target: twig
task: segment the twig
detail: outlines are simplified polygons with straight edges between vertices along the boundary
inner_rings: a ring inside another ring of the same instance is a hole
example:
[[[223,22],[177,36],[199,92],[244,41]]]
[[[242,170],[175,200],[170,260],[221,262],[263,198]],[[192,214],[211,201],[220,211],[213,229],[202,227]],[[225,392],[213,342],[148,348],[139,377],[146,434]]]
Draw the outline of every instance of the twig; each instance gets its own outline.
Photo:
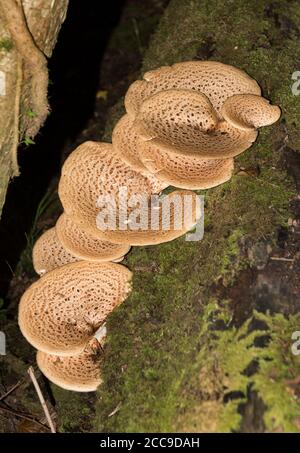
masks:
[[[5,260],[5,262],[7,265],[13,277],[15,276],[15,274],[11,266],[7,260]]]
[[[278,261],[293,262],[294,260],[294,258],[289,258],[279,257],[271,256],[270,259],[273,260]]]
[[[41,404],[45,414],[47,420],[51,431],[52,433],[56,433],[56,431],[52,420],[47,406],[41,390],[34,373],[34,369],[31,365],[28,370],[28,373],[32,381],[36,391]]]
[[[37,420],[33,417],[29,415],[24,414],[20,412],[13,410],[12,409],[0,406],[0,413],[1,411],[19,418],[21,418],[31,422],[35,423],[44,428],[48,429],[50,428],[46,425]]]
[[[108,418],[112,417],[114,415],[119,411],[121,406],[121,401],[116,407],[108,416]]]
[[[19,381],[13,386],[4,394],[0,396],[0,401],[4,400],[4,399],[8,396],[24,382],[24,380],[21,380]]]

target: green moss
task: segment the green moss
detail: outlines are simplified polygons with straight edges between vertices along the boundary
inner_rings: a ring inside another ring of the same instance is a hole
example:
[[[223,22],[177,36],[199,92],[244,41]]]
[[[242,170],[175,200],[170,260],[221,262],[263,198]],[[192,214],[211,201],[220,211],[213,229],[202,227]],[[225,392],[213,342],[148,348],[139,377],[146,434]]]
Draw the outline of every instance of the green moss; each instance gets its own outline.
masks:
[[[259,349],[253,346],[254,339],[263,333],[254,331],[248,334],[250,320],[239,329],[233,328],[224,330],[224,309],[212,302],[206,307],[203,318],[203,326],[201,334],[201,342],[202,346],[197,357],[185,378],[184,390],[181,396],[181,404],[177,424],[182,427],[184,431],[203,432],[203,430],[228,432],[232,430],[237,430],[241,421],[241,416],[238,412],[238,406],[245,401],[249,380],[243,372],[253,359],[258,357],[260,353]],[[207,401],[214,405],[217,414],[212,414],[211,420],[195,416],[204,409]],[[224,405],[224,398],[235,391],[240,397],[230,400]],[[199,402],[192,402],[192,396],[195,391],[199,391]],[[221,320],[222,330],[216,330],[216,323]]]
[[[13,47],[13,42],[8,38],[4,38],[0,40],[0,51],[3,50],[7,52],[9,52]]]
[[[281,106],[283,113],[283,123],[265,129],[251,149],[236,159],[236,173],[230,182],[205,192],[205,233],[202,241],[191,243],[181,239],[154,247],[134,247],[125,263],[134,271],[134,290],[130,298],[110,316],[108,324],[109,333],[103,372],[104,384],[99,390],[99,402],[97,409],[96,429],[105,432],[194,430],[211,431],[227,431],[239,429],[241,421],[240,406],[246,399],[246,394],[250,384],[261,394],[263,386],[269,383],[268,394],[261,395],[266,404],[265,423],[268,429],[295,430],[296,403],[292,402],[284,382],[285,370],[278,364],[282,393],[281,403],[274,401],[278,386],[269,379],[268,361],[281,338],[275,328],[276,318],[266,317],[271,339],[267,350],[253,345],[254,339],[263,332],[248,333],[249,322],[238,329],[231,325],[232,312],[226,300],[217,306],[210,303],[210,288],[220,277],[227,286],[236,282],[241,270],[250,264],[242,246],[249,240],[254,243],[264,238],[273,241],[279,226],[286,226],[289,215],[289,200],[295,192],[294,185],[282,168],[282,139],[297,151],[300,141],[297,126],[300,118],[299,99],[291,93],[291,75],[300,56],[300,50],[295,34],[286,35],[278,25],[276,17],[292,17],[296,29],[300,29],[300,7],[297,1],[283,1],[278,4],[265,0],[250,2],[239,0],[220,2],[216,0],[172,0],[166,10],[144,59],[143,70],[194,58],[214,59],[243,68],[260,83],[266,96]],[[260,360],[260,370],[252,380],[242,373],[252,360]],[[241,392],[241,397],[223,404],[223,396],[231,391]],[[216,324],[223,322],[224,331],[216,331]],[[242,174],[237,170],[242,167],[246,169]],[[116,407],[118,412],[109,417]],[[281,326],[286,321],[280,318]]]
[[[271,339],[260,361],[260,367],[259,372],[252,377],[254,387],[266,404],[266,411],[264,415],[264,419],[267,429],[271,431],[279,430],[285,432],[299,432],[299,427],[300,407],[295,385],[288,383],[300,374],[300,357],[292,354],[291,347],[293,342],[291,339],[292,333],[299,330],[300,320],[300,316],[290,316],[287,320],[280,313],[271,318],[265,315],[259,314],[255,315],[269,326]]]
[[[224,248],[224,254],[222,258],[220,273],[225,280],[230,281],[230,276],[234,276],[237,271],[242,269],[243,263],[241,259],[240,242],[244,235],[243,231],[239,229],[236,229],[229,235],[226,241],[226,244]]]
[[[229,432],[239,430],[242,419],[239,409],[246,400],[246,396],[249,389],[255,390],[267,408],[264,417],[265,427],[269,431],[299,432],[299,426],[300,406],[293,388],[287,383],[300,374],[300,356],[294,356],[291,351],[291,334],[299,327],[300,316],[291,316],[288,320],[279,313],[273,317],[254,312],[254,317],[250,319],[239,329],[218,330],[214,328],[215,321],[222,317],[222,307],[208,306],[204,314],[203,345],[198,356],[185,379],[186,383],[181,399],[181,406],[177,424],[186,431],[201,432],[208,427],[209,422],[214,431]],[[208,401],[214,405],[216,412],[211,416],[211,420],[200,418],[198,414],[204,412]],[[249,329],[253,319],[263,321],[266,326],[265,331]],[[256,347],[257,340],[267,333],[269,340],[267,347]],[[250,377],[246,370],[255,359],[256,365],[256,370]],[[201,394],[200,402],[193,400],[194,393],[199,387]],[[235,397],[230,398],[235,393]]]
[[[179,240],[160,248],[150,247],[141,249],[138,257],[134,252],[128,256],[128,265],[134,272],[134,290],[132,296],[109,318],[108,329],[112,332],[118,330],[118,334],[109,336],[106,348],[106,363],[104,371],[105,383],[100,394],[101,402],[99,406],[102,414],[100,429],[105,430],[146,431],[171,429],[172,415],[176,407],[176,394],[181,381],[181,374],[184,370],[178,361],[173,362],[172,357],[176,354],[184,363],[190,352],[188,330],[198,328],[200,307],[191,306],[190,311],[186,312],[188,298],[194,294],[196,278],[187,285],[177,269],[183,265],[188,266],[187,254],[177,261],[176,256],[184,241]],[[117,414],[110,418],[106,417],[121,403],[120,409]],[[170,254],[174,257],[173,261],[169,260]]]
[[[59,432],[91,432],[93,428],[92,426],[94,415],[94,398],[93,394],[83,394],[67,391],[60,388],[55,385],[51,385],[52,390],[56,403],[56,409],[59,416],[59,427],[58,425]]]

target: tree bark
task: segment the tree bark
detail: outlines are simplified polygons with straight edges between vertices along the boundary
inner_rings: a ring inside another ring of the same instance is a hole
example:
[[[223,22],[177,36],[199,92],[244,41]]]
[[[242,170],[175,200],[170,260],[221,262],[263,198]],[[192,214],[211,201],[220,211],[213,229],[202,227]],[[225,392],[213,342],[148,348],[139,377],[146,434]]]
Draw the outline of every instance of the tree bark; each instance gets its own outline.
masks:
[[[30,142],[43,124],[49,111],[47,99],[48,76],[47,65],[47,57],[50,57],[56,42],[59,31],[67,13],[68,0],[0,0],[0,216],[2,211],[8,184],[11,178],[19,175],[17,156],[18,145],[23,141]]]
[[[300,355],[293,355],[291,335],[300,327],[299,257],[300,208],[298,195],[300,167],[300,136],[299,131],[300,109],[298,92],[292,89],[293,75],[299,68],[300,4],[295,0],[249,0],[171,0],[145,54],[142,72],[185,60],[214,60],[233,65],[248,72],[261,85],[264,96],[282,108],[282,121],[260,131],[256,144],[235,159],[235,174],[228,183],[205,191],[205,226],[203,240],[191,244],[181,239],[152,247],[133,247],[125,262],[134,273],[133,294],[109,317],[107,324],[108,336],[103,370],[104,384],[98,388],[97,427],[100,432],[300,432],[300,408],[299,391]]]

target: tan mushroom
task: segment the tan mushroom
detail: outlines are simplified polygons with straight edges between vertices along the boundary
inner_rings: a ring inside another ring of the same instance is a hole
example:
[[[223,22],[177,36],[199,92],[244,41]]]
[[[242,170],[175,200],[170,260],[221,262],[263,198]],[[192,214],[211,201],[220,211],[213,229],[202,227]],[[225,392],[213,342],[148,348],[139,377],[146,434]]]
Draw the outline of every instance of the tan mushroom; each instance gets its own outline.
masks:
[[[200,214],[199,200],[197,196],[194,192],[185,190],[178,190],[158,198],[154,196],[146,203],[142,203],[134,210],[130,213],[123,226],[121,224],[121,219],[117,217],[117,229],[108,229],[100,231],[104,238],[113,242],[127,243],[136,246],[157,244],[173,240],[183,235],[192,229],[196,224]],[[189,211],[189,215],[184,218],[184,211]]]
[[[76,149],[68,158],[63,166],[58,192],[66,214],[70,217],[84,229],[96,237],[105,238],[98,229],[96,225],[96,218],[101,209],[101,202],[107,204],[116,203],[119,207],[122,203],[121,190],[124,189],[129,197],[142,194],[149,197],[154,193],[159,193],[163,185],[155,176],[147,177],[133,170],[124,163],[114,152],[112,145],[107,143],[89,142],[85,142]]]
[[[123,256],[117,259],[111,261],[113,262],[116,263],[119,263],[123,261],[125,257],[126,256]]]
[[[93,336],[95,332],[105,321],[110,312],[126,299],[131,289],[131,283],[132,273],[123,265],[112,263],[96,263],[81,261],[57,268],[41,277],[38,281],[31,285],[22,296],[19,307],[19,325],[22,333],[29,343],[37,349],[46,353],[65,356],[82,352],[86,344]]]
[[[126,110],[132,117],[136,116],[143,101],[158,92],[170,89],[187,89],[202,93],[208,97],[217,113],[221,117],[221,108],[225,100],[229,97],[235,94],[252,94],[261,95],[261,89],[255,80],[250,77],[243,71],[232,66],[213,61],[190,61],[186,62],[177,63],[171,66],[166,66],[144,73],[144,80],[134,82],[129,88],[125,97],[125,104]]]
[[[148,170],[141,161],[139,157],[139,141],[140,137],[133,123],[134,122],[127,113],[119,121],[115,127],[112,134],[112,145],[117,156],[127,165],[147,178],[151,185],[153,193],[159,193],[168,186],[150,172]]]
[[[129,252],[130,248],[129,244],[116,244],[96,238],[81,228],[70,218],[64,213],[63,213],[58,220],[56,224],[56,229],[57,235],[64,248],[73,255],[83,260],[96,261],[94,262],[115,261],[121,259]]]
[[[227,99],[223,104],[221,112],[226,121],[232,125],[232,126],[246,131],[270,125],[278,121],[281,115],[281,109],[277,106],[271,105],[269,101],[261,96],[243,94],[241,95],[234,95]]]
[[[59,239],[56,233],[55,228],[51,228],[44,233],[40,237],[36,242],[33,248],[32,254],[33,262],[33,266],[35,270],[40,276],[60,266],[73,262],[79,261],[79,258],[70,253],[64,248]]]
[[[211,105],[205,95],[186,90],[166,90],[158,93],[145,100],[142,104],[134,122],[136,129],[140,135],[140,140],[149,141],[162,150],[179,155],[179,154],[203,158],[219,158],[233,157],[249,148],[256,139],[258,133],[254,130],[246,131],[234,128],[225,121],[218,122]]]
[[[147,169],[152,172],[160,179],[168,184],[179,188],[195,190],[200,189],[207,189],[223,183],[229,180],[232,175],[234,167],[234,161],[232,158],[224,159],[204,159],[197,157],[185,155],[177,155],[171,152],[163,151],[151,141],[145,141],[140,143],[139,150],[141,159]]]
[[[126,164],[135,170],[141,173],[147,171],[147,170],[139,158],[137,146],[138,136],[134,127],[132,118],[127,114],[119,120],[114,129],[112,135],[112,144],[115,151],[119,158],[123,160]]]
[[[141,105],[135,120],[134,125],[138,134],[147,140],[154,138],[159,138],[174,143],[181,143],[184,138],[188,137],[189,141],[196,143],[202,140],[203,134],[208,134],[216,129],[218,122],[218,117],[211,103],[206,95],[190,90],[184,90],[174,89],[160,92],[145,100]]]
[[[177,156],[182,155],[216,159],[233,157],[248,149],[257,138],[257,131],[253,130],[243,131],[232,126],[224,120],[217,122],[213,116],[208,116],[211,120],[205,123],[203,117],[207,118],[207,112],[200,108],[197,112],[197,99],[203,99],[202,95],[184,90],[169,90],[157,93],[144,101],[134,123],[140,135],[139,148],[141,150],[141,141],[149,141],[162,151],[172,153]],[[191,98],[195,101],[194,108],[190,108]],[[180,108],[183,102],[184,109]]]
[[[103,347],[105,343],[107,334],[106,323],[104,323],[95,333],[93,337],[86,346],[83,352],[70,356],[59,356],[39,351],[37,353],[37,363],[42,373],[52,382],[64,389],[81,392],[95,391],[102,381],[101,376],[101,369],[103,358]]]
[[[52,382],[62,388],[73,391],[82,392],[88,392],[95,391],[102,381],[101,376],[101,367],[103,359],[103,354],[99,351],[95,352],[89,351],[85,351],[73,356],[59,356],[39,351],[37,353],[37,364],[43,374]]]

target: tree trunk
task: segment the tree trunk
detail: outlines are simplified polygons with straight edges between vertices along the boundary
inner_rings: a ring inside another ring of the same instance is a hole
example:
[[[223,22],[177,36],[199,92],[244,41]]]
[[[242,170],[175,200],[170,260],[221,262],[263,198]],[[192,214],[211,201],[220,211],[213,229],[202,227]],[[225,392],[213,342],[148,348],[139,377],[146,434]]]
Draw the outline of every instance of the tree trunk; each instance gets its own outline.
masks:
[[[17,149],[20,142],[30,143],[44,122],[48,113],[47,91],[48,81],[47,61],[45,57],[50,57],[56,41],[61,25],[65,18],[69,0],[0,0],[0,216],[4,204],[7,187],[10,179],[18,175],[19,171],[17,159]]]
[[[103,375],[104,383],[99,389],[97,429],[104,432],[135,432],[280,431],[300,431],[299,379],[300,373],[300,357],[292,349],[292,333],[300,330],[299,257],[299,198],[296,193],[299,178],[300,120],[300,98],[292,88],[294,72],[300,69],[300,6],[298,1],[249,0],[171,0],[144,58],[143,71],[190,59],[215,60],[246,70],[262,87],[264,96],[282,108],[282,122],[262,130],[255,145],[236,159],[234,176],[230,182],[205,192],[205,228],[203,241],[191,243],[181,239],[154,247],[133,247],[126,262],[134,273],[133,293],[129,299],[111,315],[107,324],[109,333]]]

